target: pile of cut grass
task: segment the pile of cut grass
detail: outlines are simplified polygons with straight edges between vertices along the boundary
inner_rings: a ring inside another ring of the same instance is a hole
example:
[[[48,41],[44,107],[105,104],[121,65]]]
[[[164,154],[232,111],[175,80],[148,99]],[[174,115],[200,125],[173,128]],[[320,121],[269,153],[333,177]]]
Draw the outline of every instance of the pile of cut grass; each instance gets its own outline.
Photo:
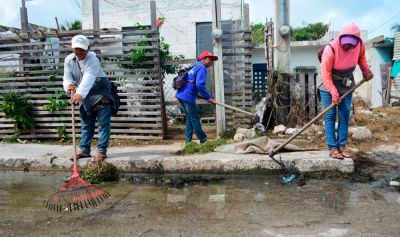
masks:
[[[202,144],[198,144],[194,142],[191,142],[186,144],[184,149],[180,151],[177,152],[178,155],[187,155],[200,154],[204,154],[208,153],[213,152],[216,147],[228,144],[228,143],[225,139],[221,138],[218,138],[214,140],[209,140],[206,142]]]
[[[95,164],[91,165],[85,169],[84,170],[81,175],[81,178],[92,184],[96,184],[104,182],[108,182],[120,180],[119,179],[118,169],[112,164],[107,162],[101,161],[102,162],[98,162]]]

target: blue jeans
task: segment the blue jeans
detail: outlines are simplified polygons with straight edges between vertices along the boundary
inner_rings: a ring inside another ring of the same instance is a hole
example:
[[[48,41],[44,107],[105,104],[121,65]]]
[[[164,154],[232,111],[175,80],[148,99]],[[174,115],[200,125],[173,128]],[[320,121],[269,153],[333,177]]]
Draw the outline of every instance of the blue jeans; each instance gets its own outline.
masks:
[[[190,103],[180,99],[177,100],[182,104],[180,105],[182,105],[186,115],[186,123],[185,136],[185,140],[186,142],[190,142],[192,140],[193,130],[200,141],[200,143],[203,143],[207,141],[207,137],[205,133],[202,128],[198,111],[197,106],[196,104]]]
[[[352,100],[352,93],[343,99],[338,106],[336,106],[330,110],[325,114],[325,127],[326,143],[329,149],[330,150],[334,148],[342,148],[346,146],[350,116]],[[322,103],[324,109],[328,107],[332,102],[332,98],[330,93],[325,91],[320,90],[320,92]],[[339,116],[337,137],[335,131],[335,126],[337,111]]]
[[[95,128],[96,119],[97,119],[99,128],[98,131],[98,139],[97,152],[105,153],[107,152],[107,148],[109,144],[111,125],[111,106],[107,104],[104,108],[97,111],[89,114],[85,113],[80,113],[81,121],[81,130],[82,136],[80,144],[80,150],[85,153],[90,154],[91,148],[91,143],[93,139]]]

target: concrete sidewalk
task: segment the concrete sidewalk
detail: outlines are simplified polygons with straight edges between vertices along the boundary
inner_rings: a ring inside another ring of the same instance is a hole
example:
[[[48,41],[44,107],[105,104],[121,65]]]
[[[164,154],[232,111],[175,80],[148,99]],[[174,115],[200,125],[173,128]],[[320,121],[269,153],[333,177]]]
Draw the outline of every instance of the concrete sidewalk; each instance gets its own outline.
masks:
[[[200,155],[180,156],[174,155],[174,152],[182,148],[182,143],[176,143],[169,145],[152,145],[132,147],[114,147],[109,149],[107,161],[113,164],[122,172],[139,173],[193,173],[216,174],[267,174],[277,172],[280,167],[266,155],[250,154],[241,155],[235,154],[215,153],[211,153]],[[72,162],[68,159],[72,153],[71,146],[36,144],[0,144],[0,169],[5,170],[20,170],[27,168],[30,170],[71,170]],[[337,160],[333,159],[328,156],[328,151],[309,151],[305,152],[301,152],[281,153],[274,156],[277,159],[281,158],[285,164],[294,164],[301,172],[334,171],[339,171],[345,173],[351,173],[354,169],[354,164],[352,159]],[[79,165],[84,166],[90,164],[90,158],[79,160]]]

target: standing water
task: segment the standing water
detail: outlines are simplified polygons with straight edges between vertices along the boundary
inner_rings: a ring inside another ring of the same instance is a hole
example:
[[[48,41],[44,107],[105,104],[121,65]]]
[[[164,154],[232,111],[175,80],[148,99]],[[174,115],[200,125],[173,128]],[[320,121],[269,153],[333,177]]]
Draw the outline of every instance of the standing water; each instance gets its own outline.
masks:
[[[55,213],[42,207],[42,203],[62,185],[63,173],[44,174],[40,173],[2,172],[0,176],[0,236],[211,236],[319,236],[323,237],[354,236],[400,236],[400,194],[369,184],[354,184],[344,180],[309,180],[305,186],[298,187],[293,185],[282,186],[277,176],[250,177],[226,180],[217,184],[199,185],[191,185],[180,189],[149,184],[136,184],[126,181],[98,185],[110,193],[112,197],[98,207],[83,211]]]

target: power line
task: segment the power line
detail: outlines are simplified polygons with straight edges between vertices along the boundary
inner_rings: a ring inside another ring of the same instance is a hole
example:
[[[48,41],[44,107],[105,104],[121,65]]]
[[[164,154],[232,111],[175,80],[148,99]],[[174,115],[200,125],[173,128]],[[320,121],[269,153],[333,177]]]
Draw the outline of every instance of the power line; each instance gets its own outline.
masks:
[[[373,32],[374,32],[386,24],[392,20],[398,15],[400,15],[400,11],[398,12],[388,20],[384,22],[384,23],[372,30],[367,33],[371,34]]]
[[[170,23],[169,22],[166,17],[162,14],[160,10],[156,7],[156,9],[161,16],[163,17],[165,22],[169,25],[175,30],[180,33],[185,34],[186,34],[184,31],[180,30]]]
[[[140,0],[139,3],[134,3],[133,5],[129,5],[129,3],[119,3],[119,5],[116,1],[112,0],[103,0],[106,2],[111,5],[116,6],[114,7],[125,8],[125,11],[132,10],[127,8],[135,8],[143,4]]]
[[[71,1],[75,4],[73,5],[76,5],[80,10],[81,8],[79,1],[80,0],[73,0]]]

